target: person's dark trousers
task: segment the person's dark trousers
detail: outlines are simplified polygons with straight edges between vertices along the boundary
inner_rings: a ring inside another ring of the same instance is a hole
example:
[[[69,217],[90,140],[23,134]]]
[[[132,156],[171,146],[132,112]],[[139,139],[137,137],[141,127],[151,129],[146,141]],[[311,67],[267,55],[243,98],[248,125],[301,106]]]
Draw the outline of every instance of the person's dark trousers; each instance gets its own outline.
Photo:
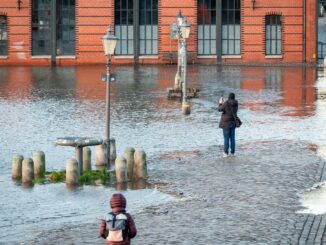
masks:
[[[229,146],[231,146],[231,154],[234,154],[235,152],[235,125],[230,125],[230,127],[228,128],[223,129],[224,143],[224,151],[227,155],[229,152]]]

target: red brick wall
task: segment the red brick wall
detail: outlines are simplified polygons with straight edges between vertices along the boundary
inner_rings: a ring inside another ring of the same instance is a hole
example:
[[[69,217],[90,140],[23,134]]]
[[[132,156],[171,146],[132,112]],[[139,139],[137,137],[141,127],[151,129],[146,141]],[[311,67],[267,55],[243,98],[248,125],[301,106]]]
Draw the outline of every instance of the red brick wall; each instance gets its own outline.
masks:
[[[241,58],[233,59],[223,59],[224,62],[244,62],[299,63],[303,62],[303,43],[304,39],[303,30],[303,1],[306,1],[306,61],[313,64],[316,60],[316,0],[257,0],[253,10],[251,0],[241,0]],[[109,24],[114,25],[114,0],[76,0],[76,54],[75,58],[57,60],[59,65],[99,63],[105,63],[101,41],[101,37],[105,32]],[[0,65],[17,64],[50,65],[50,58],[31,58],[31,0],[24,0],[20,12],[17,8],[17,1],[11,0],[0,0],[0,13],[8,16],[8,37],[9,47],[7,59],[0,59]],[[191,25],[191,33],[188,42],[188,52],[193,53],[195,62],[215,63],[217,59],[197,59],[197,0],[159,0],[159,27],[158,48],[159,52],[158,59],[140,59],[139,63],[154,63],[163,62],[162,53],[176,52],[177,46],[177,40],[170,40],[170,23],[175,21],[180,8]],[[276,59],[266,59],[265,54],[265,18],[267,14],[281,14],[283,27],[282,34],[282,58]],[[132,63],[134,59],[113,59],[113,63]]]
[[[76,59],[77,63],[105,63],[105,57],[103,52],[103,48],[101,38],[106,32],[110,23],[114,31],[114,0],[98,0],[94,1],[86,0],[76,0]]]
[[[255,8],[253,9],[251,0],[243,0],[241,13],[242,19],[242,57],[244,62],[266,62],[277,63],[286,62],[301,63],[303,60],[303,15],[304,11],[303,6],[303,0],[290,0],[256,1]],[[266,59],[265,54],[265,16],[268,14],[278,14],[282,16],[282,59]],[[307,62],[316,62],[312,58],[316,51],[316,31],[316,17],[316,0],[306,0],[307,4],[306,13],[307,18],[306,23],[306,34],[307,38],[306,42],[307,58]]]
[[[0,5],[0,14],[7,16],[8,45],[8,54],[6,59],[0,58],[0,65],[13,65],[18,63],[21,64],[33,64],[33,60],[31,58],[31,13],[31,8],[30,0],[26,0],[22,2],[21,8],[19,11],[18,8],[17,1],[11,0],[1,0]]]

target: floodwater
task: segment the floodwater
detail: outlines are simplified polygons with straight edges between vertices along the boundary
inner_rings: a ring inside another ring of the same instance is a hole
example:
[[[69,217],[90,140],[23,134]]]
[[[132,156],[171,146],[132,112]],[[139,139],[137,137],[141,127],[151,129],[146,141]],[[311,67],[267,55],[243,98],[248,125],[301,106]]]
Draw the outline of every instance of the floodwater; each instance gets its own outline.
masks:
[[[175,66],[114,66],[113,71],[118,77],[111,85],[111,136],[116,139],[118,156],[122,154],[125,147],[143,148],[148,156],[149,173],[171,185],[172,190],[165,192],[156,188],[123,191],[128,200],[128,211],[140,214],[140,220],[145,211],[156,205],[169,206],[177,200],[183,200],[176,193],[199,199],[200,186],[196,190],[192,185],[196,178],[201,179],[205,176],[195,176],[202,170],[192,174],[192,183],[183,179],[185,175],[174,173],[180,166],[175,163],[175,159],[197,159],[208,150],[223,145],[221,132],[218,128],[219,115],[216,111],[217,103],[220,96],[228,97],[229,92],[234,92],[240,103],[239,115],[244,124],[237,132],[237,143],[239,147],[238,159],[248,157],[245,152],[253,151],[255,158],[248,158],[255,162],[262,152],[278,149],[284,154],[283,145],[293,150],[285,159],[293,156],[293,161],[297,161],[296,155],[303,154],[302,146],[315,154],[325,143],[325,137],[322,133],[326,124],[326,101],[316,100],[316,82],[318,74],[321,78],[323,74],[313,68],[291,67],[277,67],[193,66],[189,65],[188,70],[189,86],[201,89],[200,97],[192,100],[191,116],[182,116],[180,101],[167,99],[166,89],[174,85]],[[95,223],[107,210],[107,199],[115,190],[109,187],[84,186],[72,191],[65,188],[64,184],[38,185],[30,189],[25,189],[11,182],[11,157],[17,153],[30,158],[35,150],[45,151],[48,170],[58,170],[64,168],[66,159],[74,156],[74,148],[54,146],[56,138],[73,136],[103,138],[105,130],[105,83],[101,82],[101,73],[105,72],[105,66],[53,67],[0,67],[0,136],[1,140],[0,169],[0,242],[7,243],[22,241],[36,237],[45,230],[54,229],[74,223],[82,224]],[[276,174],[294,170],[295,166],[279,168],[279,162],[283,161],[284,155],[275,155],[274,162],[249,173],[247,169],[237,170],[240,178],[252,174],[254,179],[259,180],[261,174],[277,166]],[[311,164],[304,162],[305,173],[296,173],[293,180],[287,180],[296,185],[297,191],[304,191],[311,183],[303,183],[317,173],[321,162]],[[299,205],[299,197],[293,197],[291,212],[295,213]],[[285,184],[284,180],[279,183],[267,179],[263,186]],[[223,165],[221,172],[226,171],[231,174],[233,170]],[[239,210],[249,204],[241,200]],[[276,195],[275,190],[267,189],[267,194]],[[245,191],[255,193],[249,186]],[[167,236],[161,238],[167,241],[172,238]],[[216,181],[224,179],[217,174]],[[229,210],[220,210],[225,216]],[[279,208],[275,206],[273,212],[277,213]],[[222,183],[234,184],[225,180]],[[204,244],[215,244],[208,241]]]
[[[305,209],[299,212],[303,213],[311,213],[316,215],[325,214],[326,212],[326,182],[323,182],[313,187],[302,194],[302,199],[303,205]]]

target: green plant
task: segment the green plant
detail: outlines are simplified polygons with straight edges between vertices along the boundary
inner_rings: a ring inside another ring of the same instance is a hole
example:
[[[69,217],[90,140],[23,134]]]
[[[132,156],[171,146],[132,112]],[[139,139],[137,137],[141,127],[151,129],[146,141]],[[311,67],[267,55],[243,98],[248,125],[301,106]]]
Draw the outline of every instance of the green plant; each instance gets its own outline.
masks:
[[[66,177],[66,171],[64,170],[62,170],[58,172],[54,171],[49,174],[49,178],[51,182],[58,183],[56,182],[61,182],[65,181]]]
[[[33,180],[32,183],[35,184],[46,184],[47,182],[46,178],[37,178]]]
[[[109,180],[110,179],[109,176],[108,171],[105,169],[101,170],[88,170],[84,171],[82,176],[79,179],[80,183],[87,184],[93,184],[95,181],[100,180],[102,184],[106,184]]]

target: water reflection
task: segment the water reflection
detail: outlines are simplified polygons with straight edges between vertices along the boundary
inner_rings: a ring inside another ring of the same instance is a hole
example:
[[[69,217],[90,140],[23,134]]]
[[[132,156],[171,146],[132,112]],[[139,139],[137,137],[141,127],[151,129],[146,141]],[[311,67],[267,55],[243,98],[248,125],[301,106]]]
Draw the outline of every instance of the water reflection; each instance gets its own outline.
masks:
[[[314,85],[316,80],[316,70],[313,68],[289,67],[285,68],[280,68],[274,67],[270,68],[260,69],[251,67],[242,69],[242,75],[241,88],[247,90],[258,92],[265,90],[280,92],[280,98],[279,100],[282,105],[291,107],[292,109],[284,114],[291,116],[310,116],[314,114],[315,108],[314,102],[316,97]],[[268,105],[266,101],[264,105],[261,102],[257,103],[244,103],[254,109],[260,108],[265,105]]]
[[[216,111],[216,103],[221,95],[225,97],[233,90],[240,102],[240,116],[245,122],[238,134],[238,145],[245,145],[255,142],[279,140],[304,140],[318,144],[325,141],[321,133],[326,122],[323,116],[326,108],[322,101],[315,101],[314,85],[316,72],[313,68],[292,67],[282,68],[273,67],[195,66],[190,65],[188,70],[189,86],[201,89],[200,98],[192,100],[193,104],[192,113],[189,117],[182,117],[180,102],[167,100],[166,88],[174,86],[175,66],[114,66],[114,71],[117,75],[117,80],[111,84],[111,131],[117,142],[117,155],[121,154],[126,147],[143,148],[148,156],[149,169],[160,169],[160,160],[180,161],[199,154],[202,149],[223,144],[218,125],[219,115]],[[80,187],[70,192],[61,184],[37,185],[29,189],[18,188],[10,179],[12,155],[16,152],[30,158],[35,150],[43,150],[46,155],[47,171],[59,170],[65,167],[65,161],[75,155],[74,149],[69,147],[55,147],[53,143],[57,138],[70,136],[103,138],[105,127],[105,84],[100,79],[106,68],[101,66],[53,67],[0,67],[0,115],[0,134],[2,151],[0,155],[0,206],[7,207],[5,211],[0,210],[0,220],[5,220],[6,229],[0,230],[0,237],[5,233],[7,238],[11,235],[12,225],[19,225],[22,231],[27,227],[18,217],[24,217],[37,228],[48,223],[49,211],[59,227],[64,222],[87,222],[98,212],[93,202],[101,196],[101,202],[107,204],[107,198],[115,189],[110,187],[88,186]],[[149,189],[147,183],[140,182],[114,187],[129,193],[131,206],[137,209],[162,201],[170,200],[170,197]],[[65,210],[66,204],[75,209]],[[94,213],[85,215],[86,209]],[[139,188],[146,188],[142,190],[133,191]],[[171,172],[175,166],[171,164]]]

